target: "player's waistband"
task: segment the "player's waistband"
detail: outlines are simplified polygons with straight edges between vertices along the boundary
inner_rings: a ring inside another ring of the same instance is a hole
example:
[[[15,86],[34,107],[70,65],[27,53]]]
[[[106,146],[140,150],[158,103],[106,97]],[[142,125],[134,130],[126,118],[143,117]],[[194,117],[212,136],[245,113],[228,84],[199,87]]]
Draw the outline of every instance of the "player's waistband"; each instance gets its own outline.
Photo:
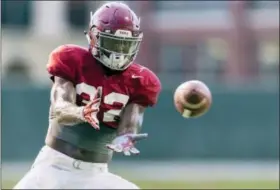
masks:
[[[52,136],[48,136],[46,140],[46,144],[50,147],[57,151],[66,155],[74,159],[86,162],[99,163],[107,163],[111,160],[112,156],[112,154],[104,154],[92,151],[85,150],[71,144],[58,138]]]
[[[57,167],[58,169],[71,170],[73,169],[78,170],[86,170],[100,172],[106,172],[108,171],[108,167],[107,163],[97,163],[87,162],[75,159],[68,156],[62,153],[57,151],[51,147],[47,145],[45,145],[41,150],[38,156],[35,161],[34,165],[39,164],[43,162],[49,162],[53,167]]]

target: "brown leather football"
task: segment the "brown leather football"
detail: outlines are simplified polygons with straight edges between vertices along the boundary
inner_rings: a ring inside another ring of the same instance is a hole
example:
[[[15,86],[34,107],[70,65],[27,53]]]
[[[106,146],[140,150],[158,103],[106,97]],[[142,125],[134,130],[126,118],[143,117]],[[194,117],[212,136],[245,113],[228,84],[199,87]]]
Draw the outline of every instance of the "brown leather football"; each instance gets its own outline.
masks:
[[[174,96],[174,102],[176,109],[183,117],[188,118],[192,118],[201,116],[206,113],[209,109],[211,105],[212,101],[212,96],[210,91],[206,84],[200,81],[196,80],[193,80],[182,83],[180,86],[179,85],[175,91]]]

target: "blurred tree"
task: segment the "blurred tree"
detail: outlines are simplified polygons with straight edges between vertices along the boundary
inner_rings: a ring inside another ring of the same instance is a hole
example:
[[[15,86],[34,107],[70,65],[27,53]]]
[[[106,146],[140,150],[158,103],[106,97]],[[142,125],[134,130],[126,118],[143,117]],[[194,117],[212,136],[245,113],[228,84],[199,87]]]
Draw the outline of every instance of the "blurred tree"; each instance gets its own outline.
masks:
[[[29,26],[31,18],[31,5],[32,1],[1,1],[1,23],[4,27],[9,26],[19,26],[25,28]]]
[[[67,15],[67,19],[71,27],[76,28],[82,28],[86,27],[89,21],[89,15],[88,6],[88,2],[86,1],[67,1],[67,10],[68,8]]]

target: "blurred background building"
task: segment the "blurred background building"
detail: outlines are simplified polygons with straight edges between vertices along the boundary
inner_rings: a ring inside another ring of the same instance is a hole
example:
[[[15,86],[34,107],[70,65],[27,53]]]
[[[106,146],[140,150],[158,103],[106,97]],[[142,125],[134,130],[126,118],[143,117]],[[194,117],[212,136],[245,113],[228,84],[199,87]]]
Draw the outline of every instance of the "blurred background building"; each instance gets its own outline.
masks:
[[[257,164],[252,174],[271,177],[279,177],[277,161],[279,156],[279,1],[126,1],[141,18],[142,29],[144,33],[144,40],[137,61],[157,73],[162,82],[163,90],[159,100],[159,104],[153,109],[148,110],[144,123],[144,130],[150,134],[150,138],[138,144],[143,153],[139,157],[127,159],[120,155],[116,156],[118,161],[142,161],[176,163],[182,168],[188,163],[200,161],[207,163],[214,161],[219,164],[229,161],[245,161],[249,163],[261,160],[263,164]],[[105,1],[1,1],[2,54],[1,72],[2,84],[2,162],[8,169],[13,163],[26,162],[31,162],[35,157],[43,143],[48,124],[49,90],[51,82],[46,71],[46,65],[49,53],[58,45],[72,43],[87,47],[87,42],[83,34],[88,25],[89,19],[89,12],[95,10]],[[201,80],[208,84],[213,94],[213,106],[207,114],[199,119],[193,120],[184,120],[174,109],[172,99],[174,89],[182,82],[191,79]],[[227,170],[224,164],[218,169],[224,174],[233,170]],[[269,164],[262,171],[264,163]]]

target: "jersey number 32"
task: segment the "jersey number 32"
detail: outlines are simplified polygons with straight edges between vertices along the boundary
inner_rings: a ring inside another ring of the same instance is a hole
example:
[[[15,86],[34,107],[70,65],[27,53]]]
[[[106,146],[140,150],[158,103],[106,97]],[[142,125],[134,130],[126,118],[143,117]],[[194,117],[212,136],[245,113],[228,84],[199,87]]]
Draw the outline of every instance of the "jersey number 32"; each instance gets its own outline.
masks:
[[[120,116],[122,110],[125,106],[127,103],[129,99],[129,96],[120,93],[112,92],[104,96],[104,100],[103,103],[109,105],[113,105],[114,102],[119,103],[120,103],[123,105],[122,109],[112,109],[105,112],[104,111],[103,118],[103,122],[113,122],[116,120],[114,119],[116,116]],[[76,93],[81,96],[83,93],[89,96],[89,101],[84,99],[83,98],[82,103],[87,104],[91,101],[92,101],[98,89],[93,86],[89,85],[85,83],[81,83],[77,85],[76,86]],[[102,88],[103,87],[99,87],[97,88]]]

